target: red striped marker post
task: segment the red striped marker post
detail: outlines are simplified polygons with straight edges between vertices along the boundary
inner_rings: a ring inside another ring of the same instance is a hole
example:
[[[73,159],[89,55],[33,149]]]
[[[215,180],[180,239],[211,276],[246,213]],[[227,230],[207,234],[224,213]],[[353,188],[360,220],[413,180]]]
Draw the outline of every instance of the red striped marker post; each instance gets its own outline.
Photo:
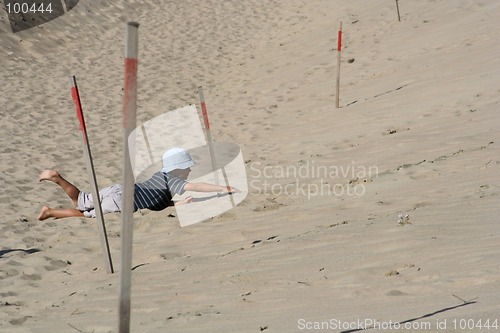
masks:
[[[336,99],[335,104],[336,108],[339,108],[339,100],[340,80],[340,69],[341,57],[342,37],[342,22],[340,22],[340,26],[338,32],[338,38],[337,43],[338,41],[337,48],[338,52],[337,53],[337,67],[336,86]]]
[[[121,221],[121,255],[120,278],[119,328],[119,333],[130,333],[131,285],[132,249],[134,198],[134,182],[133,168],[134,162],[129,151],[129,137],[136,126],[137,90],[138,28],[139,24],[135,22],[128,22],[126,28],[126,42],[124,68],[125,69],[124,90],[123,129],[123,152],[124,156],[123,163],[123,191]]]
[[[202,111],[202,116],[204,121],[204,125],[209,149],[211,158],[212,167],[214,174],[216,184],[219,185],[219,182],[217,172],[217,165],[215,157],[215,154],[213,146],[213,141],[211,133],[207,110],[203,90],[201,85],[198,89],[199,94],[201,111]]]
[[[198,89],[200,101],[200,105],[204,122],[205,129],[209,148],[211,157],[212,168],[214,173],[215,183],[217,185],[219,185],[218,173],[217,172],[218,169],[215,157],[215,154],[213,145],[213,141],[211,133],[207,110],[203,90],[201,85]],[[227,175],[223,166],[221,169],[223,176],[226,187],[229,185]],[[236,206],[233,198],[231,193],[229,196],[232,207]]]
[[[94,203],[97,223],[106,270],[107,273],[114,273],[113,268],[106,231],[101,205],[93,162],[85,124],[81,102],[75,76],[71,76],[71,93],[76,109],[76,114],[79,124],[79,128],[83,135],[84,147],[84,153],[90,180],[91,180],[91,185],[92,195]]]

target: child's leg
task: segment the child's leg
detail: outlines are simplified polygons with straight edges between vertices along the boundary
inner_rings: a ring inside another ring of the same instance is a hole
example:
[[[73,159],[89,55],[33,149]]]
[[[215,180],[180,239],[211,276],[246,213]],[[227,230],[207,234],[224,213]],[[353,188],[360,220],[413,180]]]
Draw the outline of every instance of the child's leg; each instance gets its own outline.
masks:
[[[76,217],[84,217],[84,213],[76,209],[54,209],[47,207],[49,206],[44,206],[41,210],[38,217],[38,220],[42,221],[49,218],[55,218]]]
[[[66,193],[73,202],[75,206],[78,206],[78,196],[81,191],[72,184],[66,180],[55,170],[45,170],[41,172],[39,177],[39,181],[49,180],[59,185]]]

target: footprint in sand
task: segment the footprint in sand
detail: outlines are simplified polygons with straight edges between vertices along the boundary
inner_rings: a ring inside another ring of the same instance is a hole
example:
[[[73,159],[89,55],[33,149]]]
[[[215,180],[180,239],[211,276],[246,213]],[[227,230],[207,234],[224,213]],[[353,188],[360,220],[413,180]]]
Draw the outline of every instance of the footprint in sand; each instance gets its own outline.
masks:
[[[0,297],[3,298],[9,297],[12,296],[17,296],[17,293],[9,291],[10,292],[0,293]]]
[[[6,268],[8,269],[2,269],[0,272],[0,280],[5,279],[10,277],[14,277],[20,274],[19,273],[16,269],[10,268]]]
[[[58,269],[63,268],[71,264],[69,261],[58,260],[54,260],[48,257],[44,258],[48,261],[49,261],[50,265],[48,266],[44,266],[44,268],[48,271],[53,271]]]
[[[24,316],[24,317],[13,319],[9,321],[10,324],[14,325],[18,326],[16,325],[21,325],[25,322],[31,317],[29,316]]]
[[[401,296],[410,295],[410,294],[403,292],[399,290],[392,290],[386,293],[387,296]]]
[[[274,210],[278,209],[283,206],[285,206],[284,204],[276,202],[276,201],[269,199],[265,201],[262,201],[257,207],[253,209],[256,212],[260,212]]]
[[[41,237],[33,237],[29,236],[23,238],[22,241],[26,243],[27,246],[31,247],[31,246],[43,243],[47,240],[46,239]]]
[[[28,274],[22,273],[24,274],[20,277],[22,280],[37,281],[42,279],[41,275],[37,274]]]

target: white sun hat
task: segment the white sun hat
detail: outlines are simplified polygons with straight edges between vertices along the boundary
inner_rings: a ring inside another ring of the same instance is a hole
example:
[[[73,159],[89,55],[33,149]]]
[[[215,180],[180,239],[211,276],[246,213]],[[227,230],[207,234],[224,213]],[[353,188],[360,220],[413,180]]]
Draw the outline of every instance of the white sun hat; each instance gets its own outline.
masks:
[[[164,154],[162,159],[163,165],[162,172],[167,173],[172,171],[176,169],[186,169],[196,164],[195,163],[191,156],[185,149],[176,147],[168,150]]]

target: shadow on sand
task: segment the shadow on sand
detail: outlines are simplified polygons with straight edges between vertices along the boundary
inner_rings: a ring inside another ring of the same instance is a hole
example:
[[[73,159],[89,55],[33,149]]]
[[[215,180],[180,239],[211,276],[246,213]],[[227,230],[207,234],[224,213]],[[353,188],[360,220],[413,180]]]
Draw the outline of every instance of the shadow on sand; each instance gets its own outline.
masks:
[[[10,249],[0,250],[0,258],[4,257],[2,256],[11,252],[15,252],[18,251],[23,252],[29,254],[31,254],[36,253],[42,251],[39,249],[34,248],[32,249],[26,249],[28,250],[22,249]]]
[[[394,326],[399,325],[401,326],[407,323],[413,322],[422,319],[426,318],[431,317],[437,314],[452,310],[468,305],[478,303],[475,301],[464,301],[464,303],[454,306],[438,310],[434,312],[423,315],[422,316],[413,318],[398,322],[399,323],[394,323]],[[375,327],[371,326],[369,327],[342,331],[339,333],[348,333],[361,331],[373,329]]]

